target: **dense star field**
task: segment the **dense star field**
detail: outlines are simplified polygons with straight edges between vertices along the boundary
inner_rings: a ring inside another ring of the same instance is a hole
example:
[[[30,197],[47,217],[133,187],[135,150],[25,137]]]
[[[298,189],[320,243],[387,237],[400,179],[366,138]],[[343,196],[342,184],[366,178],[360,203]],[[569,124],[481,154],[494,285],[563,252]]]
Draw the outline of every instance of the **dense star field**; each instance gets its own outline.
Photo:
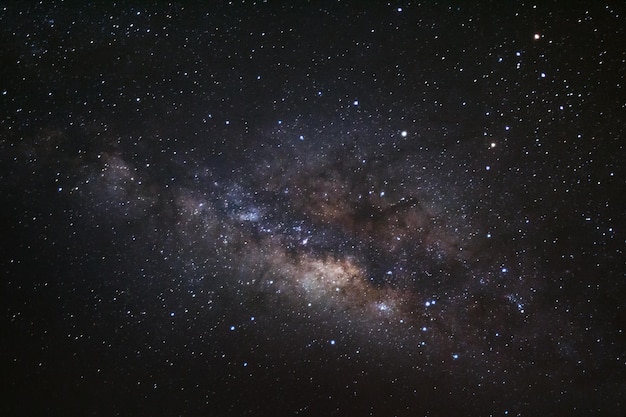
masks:
[[[624,134],[626,119],[626,5],[621,2],[394,2],[283,2],[211,2],[205,6],[158,2],[139,6],[130,2],[81,4],[12,2],[0,7],[0,145],[1,245],[0,268],[2,416],[62,415],[231,416],[625,416],[626,410],[626,324]]]

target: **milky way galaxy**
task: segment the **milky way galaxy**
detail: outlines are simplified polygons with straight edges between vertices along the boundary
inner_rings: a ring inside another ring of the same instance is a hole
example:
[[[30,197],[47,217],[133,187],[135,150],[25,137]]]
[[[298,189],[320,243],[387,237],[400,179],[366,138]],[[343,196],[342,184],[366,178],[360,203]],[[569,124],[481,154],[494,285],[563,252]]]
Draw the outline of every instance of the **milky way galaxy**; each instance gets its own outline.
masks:
[[[139,8],[126,3],[77,7],[54,3],[4,7],[0,14],[3,44],[1,173],[3,205],[3,374],[11,400],[0,406],[0,415],[94,415],[277,416],[624,415],[626,376],[623,191],[624,51],[622,45],[625,12],[604,1],[589,7],[475,5],[470,8],[439,4],[291,6],[246,3],[188,7],[171,3]]]

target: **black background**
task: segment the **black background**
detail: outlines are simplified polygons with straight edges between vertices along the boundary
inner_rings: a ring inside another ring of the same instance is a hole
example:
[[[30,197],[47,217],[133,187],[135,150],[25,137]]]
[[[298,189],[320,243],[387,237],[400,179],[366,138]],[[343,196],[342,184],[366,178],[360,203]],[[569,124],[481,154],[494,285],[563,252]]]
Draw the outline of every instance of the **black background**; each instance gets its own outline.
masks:
[[[351,2],[241,2],[200,5],[188,3],[6,2],[0,9],[0,60],[1,330],[2,416],[13,415],[373,415],[377,416],[454,415],[625,415],[626,378],[623,137],[626,96],[624,92],[626,7],[620,2],[405,2],[368,5]],[[349,276],[338,288],[326,283]]]

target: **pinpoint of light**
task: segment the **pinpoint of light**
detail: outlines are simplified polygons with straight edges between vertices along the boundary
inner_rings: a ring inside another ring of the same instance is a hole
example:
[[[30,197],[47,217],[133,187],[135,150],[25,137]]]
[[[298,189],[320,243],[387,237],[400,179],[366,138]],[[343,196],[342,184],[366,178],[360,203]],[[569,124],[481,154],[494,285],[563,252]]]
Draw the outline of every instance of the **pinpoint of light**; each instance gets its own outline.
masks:
[[[533,37],[534,40],[539,40],[541,38],[541,34],[539,33],[535,33]]]
[[[359,102],[360,101],[357,100],[353,101],[353,105],[356,106],[360,105],[359,104]]]
[[[335,345],[336,343],[336,341],[334,340],[330,340],[330,342],[328,342],[332,345]]]
[[[236,327],[233,325],[234,326],[230,326],[230,330],[233,331],[234,331]]]
[[[494,142],[493,141],[490,145],[491,148],[495,148],[496,147],[496,143]]]
[[[453,353],[455,354],[452,354],[452,357],[455,361],[456,360],[460,357],[459,356],[457,353]]]
[[[407,137],[408,133],[407,131],[402,131],[401,134],[402,137]]]

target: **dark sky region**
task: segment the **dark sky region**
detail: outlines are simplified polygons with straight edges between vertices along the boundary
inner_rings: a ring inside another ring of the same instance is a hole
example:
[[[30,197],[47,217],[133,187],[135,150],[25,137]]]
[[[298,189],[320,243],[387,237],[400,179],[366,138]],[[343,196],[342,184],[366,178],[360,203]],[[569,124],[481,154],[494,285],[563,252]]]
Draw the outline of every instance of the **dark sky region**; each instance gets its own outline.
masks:
[[[626,116],[626,4],[606,0],[583,2],[478,1],[370,2],[324,1],[302,2],[6,2],[0,6],[0,369],[2,384],[1,416],[626,416],[626,324],[624,135]]]

